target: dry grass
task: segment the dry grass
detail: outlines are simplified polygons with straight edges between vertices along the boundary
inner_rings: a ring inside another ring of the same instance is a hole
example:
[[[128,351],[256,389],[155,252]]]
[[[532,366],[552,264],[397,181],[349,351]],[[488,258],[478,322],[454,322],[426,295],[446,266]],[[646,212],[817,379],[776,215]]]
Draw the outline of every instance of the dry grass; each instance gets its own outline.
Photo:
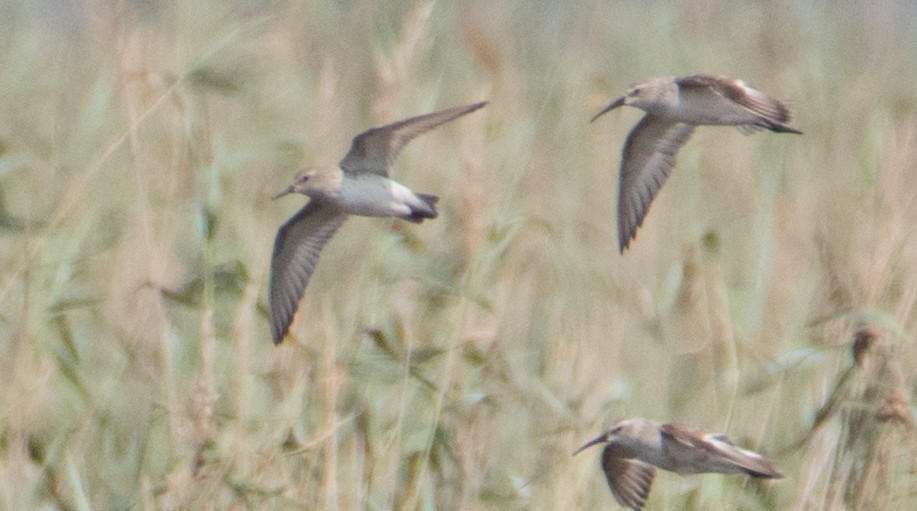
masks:
[[[569,454],[618,416],[641,415],[719,430],[774,458],[785,479],[768,484],[741,477],[659,475],[647,509],[911,509],[915,494],[915,447],[912,420],[917,328],[917,90],[915,11],[905,0],[869,3],[596,2],[376,2],[250,3],[182,2],[169,6],[85,1],[40,10],[28,2],[3,6],[0,27],[0,383],[0,509],[606,509],[614,505],[594,456]],[[413,142],[395,165],[399,181],[442,197],[440,219],[419,226],[379,219],[352,219],[328,246],[300,308],[291,339],[272,348],[264,305],[271,244],[277,227],[303,203],[299,200],[269,201],[302,162],[335,162],[356,132],[380,123],[487,98],[488,108]],[[614,193],[620,146],[639,113],[625,110],[590,126],[586,121],[615,94],[648,76],[704,71],[737,76],[794,103],[801,138],[702,128],[680,153],[678,166],[627,255],[615,253]],[[849,363],[850,338],[865,323],[879,339],[861,365]]]

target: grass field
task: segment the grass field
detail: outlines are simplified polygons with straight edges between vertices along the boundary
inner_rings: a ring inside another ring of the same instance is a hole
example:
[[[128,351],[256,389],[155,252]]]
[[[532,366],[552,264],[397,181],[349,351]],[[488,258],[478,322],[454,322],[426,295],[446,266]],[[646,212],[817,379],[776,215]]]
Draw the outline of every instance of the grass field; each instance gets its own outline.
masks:
[[[917,445],[908,422],[917,373],[917,9],[909,1],[837,2],[426,1],[254,2],[45,1],[0,3],[0,509],[229,509],[568,510],[617,508],[599,468],[599,448],[571,458],[571,452],[620,417],[638,415],[725,432],[740,444],[772,457],[785,479],[761,483],[743,476],[658,474],[647,510],[913,509],[917,499]],[[411,142],[395,166],[395,178],[418,191],[440,195],[441,218],[418,226],[397,220],[352,218],[326,248],[286,342],[272,347],[265,307],[269,262],[275,230],[306,201],[300,195],[272,202],[302,164],[337,162],[358,132],[396,119],[487,99],[487,108]],[[629,86],[652,76],[701,73],[734,75],[792,104],[802,137],[702,127],[681,151],[676,169],[627,253],[616,251],[617,170],[624,137],[642,113],[623,108],[590,125],[588,119]],[[851,341],[859,328],[872,328],[882,340],[861,365],[851,365]]]

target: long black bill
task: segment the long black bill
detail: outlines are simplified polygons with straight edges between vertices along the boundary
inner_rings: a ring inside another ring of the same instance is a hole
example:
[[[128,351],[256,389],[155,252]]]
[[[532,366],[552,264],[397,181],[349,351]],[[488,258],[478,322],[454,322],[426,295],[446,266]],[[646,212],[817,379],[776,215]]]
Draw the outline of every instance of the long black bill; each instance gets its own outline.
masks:
[[[573,453],[573,456],[588,448],[597,444],[603,443],[608,440],[608,433],[603,433],[603,434],[590,441],[582,446]]]
[[[294,189],[292,185],[291,186],[287,188],[287,189],[272,197],[272,200],[275,200],[288,194],[294,193]]]
[[[624,105],[625,103],[626,96],[622,96],[614,101],[601,111],[593,117],[590,121],[590,123],[594,122],[597,119],[606,113],[614,109]]]

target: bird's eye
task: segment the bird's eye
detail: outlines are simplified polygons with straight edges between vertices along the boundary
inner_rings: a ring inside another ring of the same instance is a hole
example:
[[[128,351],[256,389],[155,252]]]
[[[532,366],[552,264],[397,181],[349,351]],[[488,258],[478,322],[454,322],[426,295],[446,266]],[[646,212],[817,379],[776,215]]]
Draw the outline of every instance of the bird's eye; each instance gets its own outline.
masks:
[[[639,97],[640,95],[640,89],[635,89],[637,88],[633,89],[632,89],[629,95],[629,96],[634,97]]]

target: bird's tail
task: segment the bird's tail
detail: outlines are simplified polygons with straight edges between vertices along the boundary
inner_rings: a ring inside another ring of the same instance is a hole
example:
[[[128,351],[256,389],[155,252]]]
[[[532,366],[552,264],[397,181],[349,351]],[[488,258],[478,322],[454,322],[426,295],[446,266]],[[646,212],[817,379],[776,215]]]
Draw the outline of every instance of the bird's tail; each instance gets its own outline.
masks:
[[[416,223],[419,223],[426,219],[436,218],[438,214],[436,207],[439,197],[429,194],[415,193],[415,196],[419,199],[416,204],[411,204],[411,214],[403,219]]]

